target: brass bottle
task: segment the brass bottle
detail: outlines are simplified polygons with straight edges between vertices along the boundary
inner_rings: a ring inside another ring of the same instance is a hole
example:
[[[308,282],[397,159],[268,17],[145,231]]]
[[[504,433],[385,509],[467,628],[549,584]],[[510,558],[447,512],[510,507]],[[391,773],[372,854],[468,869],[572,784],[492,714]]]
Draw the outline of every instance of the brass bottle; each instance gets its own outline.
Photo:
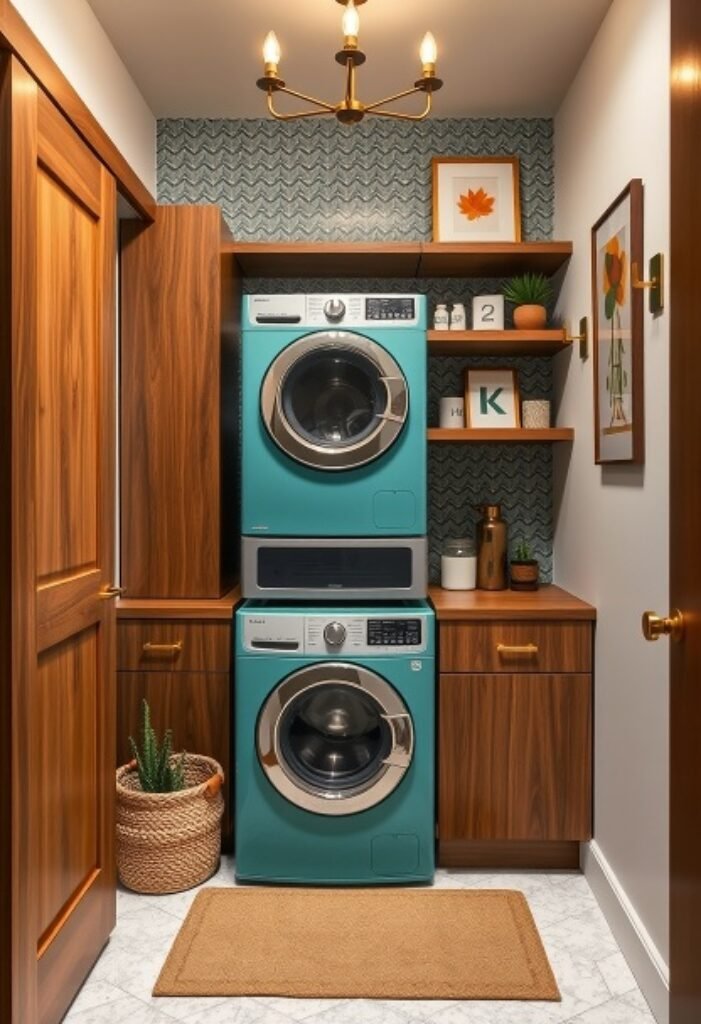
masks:
[[[493,590],[502,590],[507,588],[507,524],[501,517],[501,507],[495,503],[476,506],[483,514],[483,518],[477,522],[477,567],[476,584],[478,589]]]

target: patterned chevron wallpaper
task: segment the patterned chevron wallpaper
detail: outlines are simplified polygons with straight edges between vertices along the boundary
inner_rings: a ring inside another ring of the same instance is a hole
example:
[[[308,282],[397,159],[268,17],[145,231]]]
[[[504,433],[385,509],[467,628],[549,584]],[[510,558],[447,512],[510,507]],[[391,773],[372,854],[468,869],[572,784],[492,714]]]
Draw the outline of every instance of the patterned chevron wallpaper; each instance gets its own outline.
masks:
[[[282,124],[266,120],[241,121],[168,119],[158,124],[158,199],[165,203],[215,203],[221,206],[235,237],[248,240],[361,239],[376,240],[429,239],[431,235],[430,159],[434,155],[517,154],[521,160],[522,233],[525,241],[551,238],[554,196],[553,181],[552,121],[545,119],[432,120],[416,125],[376,121],[348,130],[325,121]],[[540,558],[543,580],[552,579],[552,465],[549,445],[479,445],[437,444],[429,446],[429,495],[430,572],[432,582],[439,582],[440,550],[444,538],[472,534],[478,515],[473,506],[487,500],[501,501],[513,543],[524,537]],[[247,279],[248,292],[395,292],[425,292],[431,312],[438,301],[464,301],[469,314],[471,296],[499,291],[500,281],[468,279],[373,280]],[[429,424],[437,425],[439,396],[461,393],[463,368],[471,364],[484,365],[495,361],[437,357],[429,360]],[[551,397],[551,366],[548,359],[500,359],[497,363],[517,368],[522,397]]]

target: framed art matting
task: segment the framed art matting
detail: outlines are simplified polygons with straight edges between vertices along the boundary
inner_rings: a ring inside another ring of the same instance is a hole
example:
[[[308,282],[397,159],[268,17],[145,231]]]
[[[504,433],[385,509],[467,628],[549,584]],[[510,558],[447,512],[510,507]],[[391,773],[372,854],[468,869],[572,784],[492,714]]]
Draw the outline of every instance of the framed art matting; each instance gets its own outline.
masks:
[[[633,179],[592,227],[592,268],[595,440],[595,460],[597,464],[626,462],[640,464],[644,463],[643,350],[643,291],[633,285],[636,270],[641,271],[643,256],[643,187],[641,179]]]
[[[520,426],[520,407],[517,374],[514,369],[492,368],[466,369],[465,374],[465,400],[464,404],[466,426],[470,428],[515,428]]]
[[[432,163],[433,179],[433,242],[519,242],[521,237],[519,186],[519,163],[517,157],[434,157]]]

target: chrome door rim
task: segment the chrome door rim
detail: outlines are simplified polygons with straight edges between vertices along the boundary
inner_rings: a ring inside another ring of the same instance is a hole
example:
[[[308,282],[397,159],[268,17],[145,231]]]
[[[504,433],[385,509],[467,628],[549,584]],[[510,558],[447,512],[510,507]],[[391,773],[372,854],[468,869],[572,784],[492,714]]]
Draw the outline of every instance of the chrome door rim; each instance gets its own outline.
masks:
[[[257,726],[257,755],[261,769],[277,791],[293,804],[305,810],[322,815],[346,815],[365,811],[381,802],[398,786],[411,764],[414,747],[413,722],[404,701],[386,680],[361,666],[338,662],[327,662],[306,667],[293,673],[276,686],[261,709]],[[389,723],[393,738],[391,750],[374,777],[355,789],[330,791],[315,787],[293,774],[282,752],[279,737],[279,725],[289,704],[306,691],[333,682],[356,688],[374,698],[382,710],[382,717]]]
[[[384,453],[398,437],[406,421],[409,405],[408,385],[399,365],[389,353],[376,342],[362,335],[343,331],[327,330],[306,335],[291,343],[273,361],[263,379],[260,398],[262,418],[271,437],[284,452],[302,464],[323,470],[342,470],[362,466]],[[377,415],[377,425],[373,431],[355,444],[339,448],[315,444],[301,437],[290,424],[283,408],[282,393],[287,375],[298,360],[318,348],[329,349],[336,347],[341,351],[359,354],[375,366],[386,389],[387,401],[384,412]]]

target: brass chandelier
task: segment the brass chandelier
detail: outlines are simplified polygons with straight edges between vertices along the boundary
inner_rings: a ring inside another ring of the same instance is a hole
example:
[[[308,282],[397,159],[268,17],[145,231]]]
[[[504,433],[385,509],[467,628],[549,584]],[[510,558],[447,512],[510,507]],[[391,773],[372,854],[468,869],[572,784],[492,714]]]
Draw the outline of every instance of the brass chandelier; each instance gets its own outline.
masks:
[[[411,121],[421,121],[430,114],[432,106],[432,94],[444,85],[436,75],[436,43],[432,34],[427,31],[420,45],[420,58],[422,66],[422,77],[415,82],[413,87],[368,104],[361,103],[356,94],[356,69],[366,61],[366,54],[358,47],[359,15],[356,7],[366,0],[335,0],[345,7],[342,19],[344,46],[335,56],[336,61],[345,67],[346,75],[345,95],[339,103],[331,104],[289,88],[279,75],[280,47],[274,32],[269,32],[263,44],[264,76],[256,81],[257,86],[267,93],[268,112],[275,118],[282,121],[334,114],[341,123],[349,125],[358,123],[368,114]],[[425,93],[425,107],[418,115],[385,109],[387,105],[416,93]],[[282,92],[302,100],[313,108],[292,113],[281,113],[275,109],[273,97],[275,92]]]

